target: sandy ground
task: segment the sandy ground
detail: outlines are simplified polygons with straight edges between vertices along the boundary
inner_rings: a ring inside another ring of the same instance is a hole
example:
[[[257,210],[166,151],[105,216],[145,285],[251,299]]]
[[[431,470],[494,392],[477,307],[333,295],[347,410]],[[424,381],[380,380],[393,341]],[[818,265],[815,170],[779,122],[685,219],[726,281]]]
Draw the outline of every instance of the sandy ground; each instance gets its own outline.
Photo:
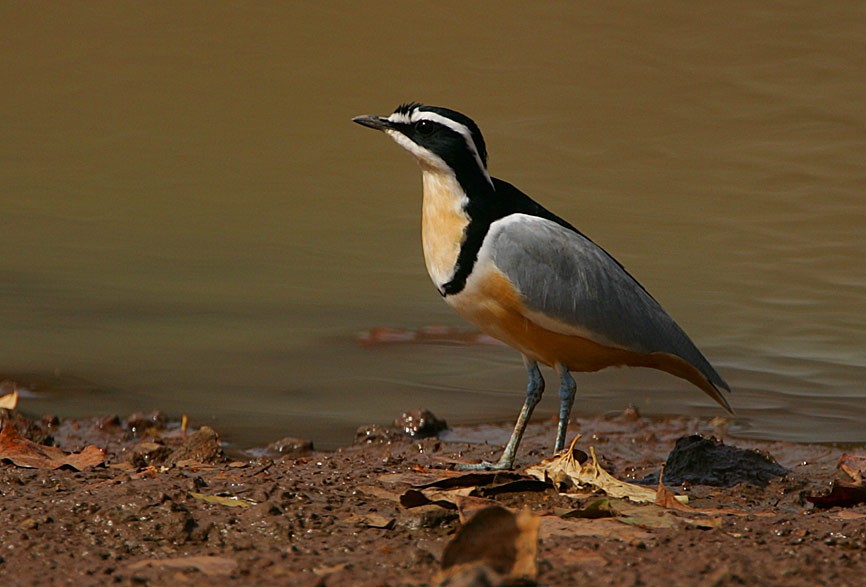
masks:
[[[866,583],[866,506],[817,507],[806,498],[828,494],[844,449],[832,446],[750,442],[725,438],[724,423],[674,418],[650,421],[629,410],[615,417],[576,420],[571,429],[583,433],[576,447],[587,453],[593,447],[603,467],[621,480],[632,481],[657,472],[678,439],[695,433],[716,437],[731,445],[771,455],[790,472],[767,483],[742,483],[728,488],[682,483],[669,488],[689,498],[690,512],[632,503],[584,490],[568,497],[547,484],[516,475],[467,477],[448,472],[452,460],[496,459],[500,447],[468,440],[507,438],[510,424],[454,429],[437,438],[415,439],[387,427],[363,427],[356,445],[331,452],[316,452],[299,440],[285,440],[253,453],[223,455],[216,433],[206,428],[182,434],[179,424],[157,415],[65,421],[52,418],[32,419],[1,409],[4,431],[15,430],[22,436],[5,437],[14,457],[0,458],[0,579],[3,585],[436,585],[844,585]],[[547,457],[554,434],[553,421],[532,422],[518,456],[518,471]],[[73,454],[59,469],[56,453],[19,466],[32,447],[22,437]],[[457,479],[452,486],[422,487],[440,479]]]

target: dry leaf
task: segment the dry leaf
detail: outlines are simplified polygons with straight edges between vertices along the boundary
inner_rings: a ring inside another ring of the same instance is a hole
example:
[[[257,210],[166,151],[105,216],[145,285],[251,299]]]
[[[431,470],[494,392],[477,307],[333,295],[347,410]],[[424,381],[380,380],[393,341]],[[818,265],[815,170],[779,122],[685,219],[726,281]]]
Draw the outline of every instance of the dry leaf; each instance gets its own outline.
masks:
[[[399,502],[400,496],[396,493],[374,485],[360,485],[355,488],[357,491],[373,497],[388,501]]]
[[[866,456],[858,454],[842,454],[837,467],[850,481],[838,479],[833,482],[830,492],[826,495],[820,496],[811,495],[805,498],[817,507],[826,508],[837,506],[842,507],[850,507],[866,502],[866,484],[864,484],[864,475],[866,475]]]
[[[514,482],[527,481],[526,477],[517,473],[506,471],[498,471],[492,472],[481,471],[469,473],[438,475],[436,479],[422,484],[414,484],[416,489],[434,488],[447,489],[454,488],[491,486],[504,485]]]
[[[587,504],[584,508],[568,511],[561,515],[562,518],[571,518],[594,519],[616,517],[616,512],[611,508],[609,499],[598,499]]]
[[[863,485],[866,474],[866,456],[857,454],[843,454],[839,460],[838,468],[848,476],[854,485]]]
[[[468,496],[484,497],[509,492],[542,491],[548,487],[546,483],[512,472],[474,472],[455,475],[449,474],[425,483],[415,485],[400,496],[400,503],[403,507],[410,508],[433,504],[450,509],[457,509],[459,500]],[[412,479],[417,481],[419,477],[417,473],[411,473],[407,475],[387,475],[387,482],[401,482],[405,479]]]
[[[611,509],[617,514],[616,521],[650,530],[676,527],[680,518],[676,516],[675,511],[653,504],[638,505],[624,500],[611,500]]]
[[[396,521],[394,518],[387,518],[379,514],[373,513],[369,513],[365,514],[354,514],[345,519],[345,522],[357,525],[388,530],[393,529]]]
[[[446,490],[431,488],[419,490],[415,489],[406,490],[400,497],[400,505],[406,508],[410,508],[433,504],[448,509],[457,509],[457,498],[468,496],[474,491],[475,487],[465,487]]]
[[[457,497],[456,502],[460,524],[465,524],[479,511],[488,507],[499,505],[496,501],[490,499],[473,496],[467,496],[463,497]]]
[[[193,498],[205,502],[230,507],[239,507],[244,508],[254,506],[255,502],[248,500],[238,498],[234,496],[220,496],[210,495],[194,492],[190,492],[190,494]]]
[[[534,579],[537,575],[537,566],[536,562],[540,519],[527,510],[515,514],[500,506],[492,506],[478,511],[460,530],[451,542],[447,545],[443,554],[442,567],[439,580],[454,575],[466,566],[485,565],[500,574],[513,578],[525,578]]]
[[[699,517],[695,518],[687,518],[683,517],[681,520],[696,527],[703,529],[716,529],[722,527],[722,517],[702,518]]]
[[[666,508],[678,509],[685,511],[690,511],[694,509],[687,505],[688,496],[677,496],[664,486],[663,482],[664,474],[664,465],[659,475],[659,480],[656,491],[656,498],[653,504]]]
[[[215,465],[204,463],[200,461],[193,459],[181,459],[173,463],[175,467],[180,468],[188,468],[194,471],[205,470],[213,470],[217,468]]]
[[[339,572],[343,570],[347,567],[347,563],[339,563],[334,565],[327,565],[314,568],[312,570],[315,575],[321,577],[325,577]],[[317,585],[320,583],[316,583]]]
[[[17,389],[12,389],[14,390],[10,393],[0,396],[0,409],[14,410],[16,407],[18,402],[19,396]]]
[[[848,510],[841,510],[832,515],[831,517],[841,520],[845,521],[852,520],[857,520],[861,519],[866,518],[866,513],[855,512]]]
[[[7,459],[20,467],[50,469],[55,469],[66,466],[70,467],[79,471],[104,462],[105,456],[103,449],[90,445],[78,453],[67,453],[58,448],[38,444],[18,434],[13,427],[7,425],[0,432],[0,460]]]
[[[526,469],[526,473],[543,481],[549,480],[558,485],[564,484],[568,487],[579,488],[588,485],[601,490],[611,497],[620,498],[627,498],[638,503],[655,503],[658,496],[657,491],[641,486],[618,480],[601,467],[595,453],[594,447],[590,447],[590,459],[581,465],[573,455],[574,444],[581,437],[577,435],[568,449],[559,453],[553,457]]]
[[[397,473],[391,473],[380,475],[377,479],[378,482],[385,484],[404,484],[418,487],[426,485],[436,480],[452,474],[454,476],[460,476],[464,473],[455,474],[455,472],[445,471],[439,471],[434,472],[412,471],[408,471]]]
[[[137,571],[147,567],[167,568],[176,569],[195,569],[209,576],[219,576],[230,575],[237,567],[237,563],[235,560],[221,557],[211,556],[190,556],[162,559],[147,559],[135,562],[129,565],[128,569],[132,571]]]
[[[613,518],[591,519],[574,518],[564,519],[557,516],[542,516],[540,526],[540,536],[543,541],[552,536],[576,537],[580,536],[599,537],[620,540],[627,542],[648,539],[653,535],[637,526],[625,524]]]
[[[819,508],[842,507],[851,507],[866,502],[866,486],[850,484],[838,481],[834,481],[829,494],[821,496],[810,495],[805,498]]]

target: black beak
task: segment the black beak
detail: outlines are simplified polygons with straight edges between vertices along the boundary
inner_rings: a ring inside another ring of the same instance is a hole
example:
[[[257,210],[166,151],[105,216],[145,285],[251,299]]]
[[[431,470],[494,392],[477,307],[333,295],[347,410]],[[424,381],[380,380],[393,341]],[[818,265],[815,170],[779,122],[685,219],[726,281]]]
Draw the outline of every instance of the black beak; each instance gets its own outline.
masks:
[[[358,116],[351,119],[356,123],[374,129],[383,131],[392,127],[391,122],[376,115],[368,115],[366,116]]]

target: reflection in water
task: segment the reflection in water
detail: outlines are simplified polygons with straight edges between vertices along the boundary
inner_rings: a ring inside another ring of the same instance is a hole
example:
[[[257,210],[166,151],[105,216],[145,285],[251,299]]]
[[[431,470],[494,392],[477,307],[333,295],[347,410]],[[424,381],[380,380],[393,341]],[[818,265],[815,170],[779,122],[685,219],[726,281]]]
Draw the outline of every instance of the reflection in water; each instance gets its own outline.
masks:
[[[31,411],[76,414],[158,408],[216,422],[241,444],[290,434],[312,436],[321,447],[346,443],[358,423],[388,420],[404,409],[423,404],[452,422],[511,418],[522,400],[523,374],[518,356],[504,347],[430,344],[363,348],[354,337],[377,326],[409,330],[437,324],[463,328],[428,283],[420,256],[418,175],[403,153],[369,138],[349,120],[355,114],[390,111],[398,102],[415,99],[457,107],[486,128],[493,174],[522,186],[612,252],[657,297],[731,383],[741,434],[789,439],[862,441],[866,332],[865,113],[860,61],[864,15],[858,3],[842,2],[815,12],[808,6],[704,7],[662,2],[644,6],[455,6],[436,12],[323,6],[245,7],[211,2],[206,13],[176,6],[170,14],[139,5],[4,7],[0,147],[0,248],[0,373],[36,383],[43,392],[22,407]],[[597,413],[635,403],[646,412],[717,415],[702,395],[671,378],[644,371],[611,371],[579,378],[578,412]],[[553,414],[556,399],[549,396],[540,411]]]

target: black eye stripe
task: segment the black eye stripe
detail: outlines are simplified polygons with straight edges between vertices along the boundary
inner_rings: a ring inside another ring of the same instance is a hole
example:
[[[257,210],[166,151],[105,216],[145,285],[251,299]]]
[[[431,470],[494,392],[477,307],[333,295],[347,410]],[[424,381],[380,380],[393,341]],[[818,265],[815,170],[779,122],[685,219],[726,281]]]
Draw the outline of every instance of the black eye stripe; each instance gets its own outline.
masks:
[[[434,122],[427,120],[421,120],[415,123],[415,130],[421,134],[428,135],[435,131],[437,126]]]

